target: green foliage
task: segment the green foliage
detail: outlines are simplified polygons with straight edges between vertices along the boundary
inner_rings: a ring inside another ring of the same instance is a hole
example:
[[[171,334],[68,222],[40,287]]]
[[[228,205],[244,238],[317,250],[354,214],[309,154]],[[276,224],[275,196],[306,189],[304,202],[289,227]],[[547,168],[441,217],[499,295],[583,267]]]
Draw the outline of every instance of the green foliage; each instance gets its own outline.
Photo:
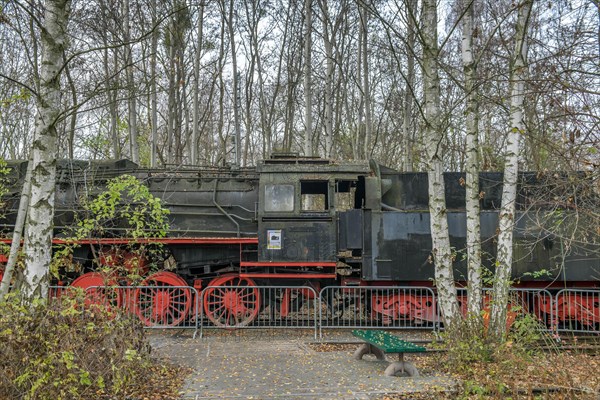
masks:
[[[31,98],[31,92],[23,87],[19,92],[7,98],[0,100],[0,108],[5,108],[15,103],[22,102],[28,102]],[[0,9],[0,22],[2,19],[2,12]]]
[[[482,283],[484,287],[492,287],[494,283],[495,278],[495,274],[488,268],[482,265],[481,270]]]
[[[525,277],[531,277],[535,279],[544,278],[552,278],[552,274],[549,270],[545,269],[540,269],[540,270],[528,272],[524,272],[523,275]]]
[[[534,315],[529,313],[520,313],[511,326],[509,333],[509,341],[516,344],[521,352],[528,354],[534,354],[537,350],[537,345],[539,341],[546,338],[544,331],[546,329],[542,322]]]
[[[163,207],[160,199],[152,195],[147,187],[136,178],[130,175],[123,175],[108,181],[106,189],[96,197],[82,202],[83,218],[76,214],[75,225],[71,236],[66,240],[67,244],[55,250],[51,270],[54,276],[58,276],[59,269],[63,269],[73,264],[73,249],[81,239],[109,237],[117,232],[119,236],[129,239],[131,243],[127,246],[115,247],[112,253],[116,255],[126,252],[141,258],[160,250],[160,245],[155,243],[151,246],[139,243],[138,239],[161,238],[167,236],[169,225],[167,217],[169,210]]]
[[[508,347],[512,353],[529,354],[537,348],[537,342],[543,339],[545,326],[533,315],[528,313],[516,306],[512,306],[509,311],[517,316],[510,325],[506,339],[501,343],[491,339],[487,334],[486,318],[476,318],[472,316],[455,324],[443,335],[448,352],[453,363],[460,367],[466,367],[473,362],[492,362],[502,358],[502,347]]]
[[[80,398],[91,399],[124,398],[128,387],[143,384],[149,363],[149,349],[142,326],[137,318],[126,316],[97,305],[83,308],[77,305],[84,304],[82,293],[71,292],[49,303],[38,299],[26,305],[13,296],[0,304],[0,371],[0,398],[23,399],[69,399]]]
[[[468,369],[471,363],[476,362],[489,362],[493,360],[493,347],[489,345],[485,336],[485,329],[481,319],[475,318],[475,316],[468,316],[466,319],[457,321],[450,326],[442,335],[444,342],[443,346],[447,351],[449,363],[455,365],[458,370],[462,371],[466,368]]]
[[[124,225],[125,231],[125,236],[133,239],[165,237],[169,228],[167,217],[169,210],[162,207],[161,200],[153,196],[147,187],[142,184],[138,179],[130,175],[123,175],[108,181],[106,190],[94,199],[83,204],[87,217],[77,221],[77,227],[74,237],[78,239],[86,238],[92,235],[101,237],[108,230],[116,224]]]
[[[108,133],[102,131],[95,135],[91,135],[80,138],[83,147],[86,148],[95,149],[97,153],[103,154],[104,153],[108,154],[110,151],[111,142],[108,138],[110,137]]]
[[[464,394],[466,397],[462,396],[459,398],[468,398],[471,394],[479,397],[486,395],[488,393],[486,388],[477,381],[468,379],[463,382],[463,386]]]
[[[444,341],[442,345],[447,352],[444,362],[446,368],[463,377],[461,394],[457,398],[479,398],[487,396],[497,396],[502,399],[512,390],[510,386],[511,382],[505,379],[512,374],[527,368],[533,357],[541,354],[539,343],[545,336],[541,322],[533,315],[524,312],[514,305],[511,310],[519,315],[512,324],[504,341],[500,342],[493,340],[488,336],[484,318],[476,318],[472,316],[463,321],[453,324],[442,336]]]

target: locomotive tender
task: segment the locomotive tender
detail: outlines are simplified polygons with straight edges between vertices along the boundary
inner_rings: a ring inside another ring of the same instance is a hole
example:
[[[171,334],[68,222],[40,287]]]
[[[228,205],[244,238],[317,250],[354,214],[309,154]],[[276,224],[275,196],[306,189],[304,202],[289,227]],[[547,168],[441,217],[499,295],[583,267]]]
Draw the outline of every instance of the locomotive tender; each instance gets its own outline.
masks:
[[[176,287],[190,285],[200,290],[209,286],[256,287],[263,285],[310,286],[317,291],[328,286],[383,286],[398,285],[433,286],[434,267],[430,256],[431,246],[426,173],[401,173],[368,161],[341,162],[279,154],[260,163],[256,168],[146,169],[126,160],[101,162],[61,161],[58,166],[55,208],[55,237],[58,244],[80,208],[77,200],[84,194],[98,194],[108,179],[125,174],[136,176],[170,211],[170,230],[167,237],[153,240],[164,244],[159,269],[145,277],[141,285]],[[592,245],[570,246],[566,251],[561,238],[539,224],[540,212],[530,210],[535,190],[525,189],[525,184],[536,188],[536,174],[522,174],[515,239],[513,277],[521,286],[538,288],[599,287],[600,248]],[[100,257],[99,263],[137,263],[142,267],[148,262],[127,254],[132,239],[119,236],[119,227],[114,227],[113,236],[82,241],[74,256],[82,266],[79,276],[66,275],[61,283],[87,288],[106,284],[106,278],[95,272],[97,255],[110,253],[112,257]],[[455,251],[454,266],[456,282],[466,282],[466,230],[464,174],[448,172],[445,176],[450,242]],[[493,270],[502,183],[502,173],[482,173],[480,177],[481,209],[481,235],[485,266]],[[6,197],[6,209],[0,227],[7,235],[12,231],[27,162],[10,162],[10,191]],[[232,312],[250,313],[245,323],[250,323],[262,306],[258,296],[240,296],[223,299]],[[192,302],[189,294],[178,306],[181,315],[169,317],[169,323],[178,324],[189,314]],[[204,304],[206,315],[216,325],[226,324],[228,317],[214,313],[215,306]],[[289,300],[283,293],[280,304]]]

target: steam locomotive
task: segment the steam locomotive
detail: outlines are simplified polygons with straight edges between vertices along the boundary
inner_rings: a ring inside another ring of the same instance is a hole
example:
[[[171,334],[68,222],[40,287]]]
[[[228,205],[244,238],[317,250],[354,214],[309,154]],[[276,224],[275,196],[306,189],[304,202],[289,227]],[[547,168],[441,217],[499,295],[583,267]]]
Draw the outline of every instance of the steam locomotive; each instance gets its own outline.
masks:
[[[111,227],[109,235],[81,240],[73,256],[80,268],[75,272],[67,271],[54,283],[87,288],[106,284],[106,276],[97,271],[99,265],[137,267],[145,275],[141,285],[164,287],[256,287],[267,285],[309,285],[317,291],[325,287],[387,286],[396,285],[433,286],[434,266],[432,261],[427,181],[425,173],[401,173],[371,161],[337,161],[286,154],[276,154],[252,168],[186,168],[144,169],[127,160],[98,162],[61,161],[58,166],[54,224],[55,244],[59,244],[81,211],[80,198],[100,194],[109,179],[126,174],[134,176],[168,207],[170,229],[166,238],[144,239],[144,244],[161,244],[160,256],[142,257],[131,251],[132,239],[124,236],[118,225]],[[515,234],[513,277],[517,286],[535,288],[599,288],[600,247],[592,242],[565,240],[557,230],[557,217],[563,221],[560,229],[577,213],[578,201],[583,198],[596,202],[594,191],[548,198],[548,190],[565,180],[565,175],[524,173],[520,177]],[[464,173],[446,173],[444,177],[450,240],[454,253],[454,274],[459,285],[466,281],[466,229]],[[480,173],[481,237],[484,267],[494,271],[498,218],[502,189],[502,173]],[[3,199],[5,208],[0,226],[6,237],[12,232],[27,162],[9,162],[9,192]],[[225,301],[232,312],[260,309],[258,297],[235,296]],[[193,304],[188,294],[176,305],[177,315],[169,315],[169,323],[175,325],[184,320]],[[206,316],[217,325],[227,323],[227,315],[218,315],[205,303]],[[598,314],[598,304],[589,306]],[[257,314],[249,312],[249,321]]]

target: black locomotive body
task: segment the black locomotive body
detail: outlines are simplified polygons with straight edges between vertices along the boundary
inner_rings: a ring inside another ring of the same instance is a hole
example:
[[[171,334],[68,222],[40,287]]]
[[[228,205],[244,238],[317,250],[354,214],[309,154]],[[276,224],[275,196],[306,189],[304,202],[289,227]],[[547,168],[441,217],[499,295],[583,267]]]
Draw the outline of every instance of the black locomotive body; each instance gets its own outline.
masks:
[[[255,168],[143,169],[126,160],[100,163],[80,162],[60,162],[58,169],[56,199],[55,234],[57,238],[64,236],[80,209],[79,198],[100,193],[109,179],[125,174],[136,176],[170,211],[170,230],[167,238],[156,240],[163,244],[165,254],[160,267],[171,271],[158,273],[160,278],[147,278],[146,284],[192,285],[197,288],[227,284],[260,285],[311,285],[317,289],[328,286],[432,285],[434,266],[432,262],[426,173],[403,173],[366,161],[343,162],[290,156],[276,156],[262,162]],[[539,224],[545,214],[556,213],[556,209],[545,210],[531,199],[538,193],[522,185],[519,196],[513,278],[526,286],[597,287],[600,273],[600,249],[597,245],[565,246],[559,234]],[[445,176],[450,241],[455,252],[454,263],[456,281],[466,281],[466,230],[464,174],[448,172]],[[482,173],[480,177],[481,209],[481,235],[485,265],[493,272],[502,182],[502,173]],[[11,162],[10,190],[5,199],[6,208],[0,226],[7,235],[12,230],[27,162]],[[76,254],[84,273],[93,274],[98,262],[92,258],[110,242],[98,237],[80,247]],[[131,239],[120,237],[119,227],[114,227],[110,246],[131,245]],[[538,179],[535,174],[521,174],[521,181],[534,188]],[[83,286],[99,284],[97,275],[88,275],[89,279],[77,281]],[[562,208],[563,213],[575,212],[576,204]]]

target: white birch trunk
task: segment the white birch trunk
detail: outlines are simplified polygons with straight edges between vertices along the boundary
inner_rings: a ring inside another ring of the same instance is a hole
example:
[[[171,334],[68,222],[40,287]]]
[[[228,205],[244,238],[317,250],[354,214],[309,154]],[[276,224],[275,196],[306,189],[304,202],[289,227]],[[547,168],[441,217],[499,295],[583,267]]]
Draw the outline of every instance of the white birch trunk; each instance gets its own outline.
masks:
[[[435,266],[435,282],[438,294],[438,303],[445,326],[449,327],[459,316],[452,264],[452,257],[449,238],[443,174],[443,149],[444,133],[441,128],[439,77],[437,63],[437,58],[439,54],[437,39],[437,7],[436,0],[424,0],[423,5],[423,62],[425,101],[426,149],[428,169],[428,181],[431,235],[432,239],[432,255]]]
[[[311,76],[312,70],[311,66],[312,36],[312,0],[305,0],[305,22],[304,49],[304,86],[305,108],[305,131],[304,154],[305,156],[309,157],[313,155],[312,137],[312,83]]]
[[[506,334],[506,315],[513,257],[513,234],[516,212],[515,206],[517,190],[518,166],[519,145],[520,137],[525,131],[523,119],[524,87],[527,68],[527,46],[526,39],[533,0],[525,0],[519,4],[515,40],[515,49],[512,59],[510,87],[510,127],[507,134],[502,200],[502,206],[500,211],[496,269],[494,281],[494,300],[492,306],[490,324],[490,334],[500,341]]]
[[[65,74],[67,78],[67,81],[71,90],[72,109],[71,112],[69,125],[67,138],[68,150],[68,158],[73,160],[74,156],[74,147],[75,131],[77,123],[77,111],[78,103],[77,90],[71,75],[69,66],[67,64],[65,67]]]
[[[368,53],[368,11],[366,5],[361,5],[361,15],[363,35],[362,47],[360,51],[362,52],[362,69],[363,75],[362,90],[365,120],[364,143],[364,148],[361,149],[363,156],[362,158],[366,159],[370,158],[372,134],[372,123],[371,108],[370,93],[369,70],[368,66],[369,62]]]
[[[38,99],[38,114],[36,118],[34,140],[32,145],[31,188],[31,195],[28,210],[28,225],[24,239],[24,254],[25,266],[22,294],[24,298],[29,300],[35,297],[46,298],[48,289],[48,275],[51,258],[51,243],[53,231],[54,200],[56,175],[57,123],[60,116],[60,75],[63,69],[63,54],[66,44],[66,28],[70,11],[70,0],[48,0],[45,4],[44,23],[41,33],[41,41],[43,49],[40,77],[40,93]]]
[[[195,84],[193,90],[193,120],[191,144],[191,159],[190,161],[191,165],[196,165],[198,161],[198,142],[200,118],[199,92],[200,90],[200,65],[203,43],[204,10],[204,4],[202,1],[199,6],[198,27],[198,40],[194,63],[194,80]]]
[[[112,156],[115,160],[120,158],[120,147],[117,127],[118,113],[116,102],[117,102],[117,96],[115,87],[118,87],[118,80],[116,75],[112,77],[113,73],[109,59],[110,57],[107,40],[103,43],[106,47],[103,51],[103,60],[105,76],[105,87],[108,101],[109,117],[109,135],[111,140],[112,150]]]
[[[260,118],[263,135],[263,149],[262,153],[264,158],[266,159],[271,150],[271,145],[273,134],[273,130],[270,121],[272,118],[274,108],[270,107],[265,96],[265,85],[264,74],[261,59],[260,50],[257,39],[257,33],[255,30],[254,37],[254,44],[256,55],[257,70],[259,87]],[[280,70],[278,68],[276,82],[279,82]],[[273,96],[274,100],[277,96]]]
[[[230,40],[233,74],[234,117],[235,153],[235,165],[240,167],[241,151],[241,129],[240,106],[239,74],[237,68],[237,61],[235,37],[234,33],[233,16],[234,1],[230,0],[229,7],[229,14],[227,23],[229,36]]]
[[[468,312],[474,318],[478,318],[481,312],[482,298],[481,253],[480,226],[479,174],[478,107],[478,100],[475,82],[476,76],[476,65],[473,55],[473,25],[475,0],[465,0],[464,3],[467,8],[463,17],[462,56],[466,95],[467,102],[465,115],[466,129],[466,151],[467,155],[466,168],[466,207],[467,229],[467,256],[468,284]]]
[[[252,63],[256,65],[256,70],[258,81],[258,101],[259,107],[260,125],[262,132],[262,155],[266,158],[270,151],[272,136],[272,130],[269,117],[273,112],[269,109],[269,105],[265,97],[265,86],[264,73],[262,64],[261,51],[259,44],[258,37],[260,21],[260,12],[256,7],[260,5],[253,2],[245,2],[247,21],[251,38],[251,43]],[[281,62],[281,57],[279,59],[276,82],[279,82]],[[246,147],[247,149],[250,140],[245,140]],[[250,132],[250,123],[246,132]],[[247,113],[249,116],[248,120],[250,120],[251,114]]]
[[[363,138],[364,140],[364,108],[363,106],[364,96],[360,95],[359,99],[356,134],[354,135],[353,152],[353,159],[362,159],[362,150],[364,146]],[[356,80],[359,87],[361,87],[362,83],[362,41],[366,40],[363,29],[359,29],[358,36],[357,51]]]
[[[157,167],[158,135],[158,131],[157,127],[158,121],[157,94],[157,76],[156,72],[158,41],[159,30],[157,26],[157,4],[156,0],[151,0],[152,20],[152,25],[154,29],[152,34],[151,45],[150,70],[151,87],[150,102],[151,128],[151,138],[150,161],[151,168]]]
[[[139,164],[139,150],[137,124],[137,107],[133,69],[133,64],[131,47],[129,0],[124,0],[123,7],[123,23],[125,46],[124,45],[125,57],[126,75],[128,91],[128,118],[130,146],[130,153],[132,161]]]
[[[167,49],[169,58],[168,63],[169,67],[168,76],[168,105],[167,128],[167,150],[166,159],[169,164],[174,163],[176,159],[175,141],[177,122],[177,114],[176,93],[177,88],[176,75],[176,67],[175,28],[176,24],[175,19],[176,17],[174,13],[171,17],[170,26],[166,34],[169,35],[168,50]]]
[[[413,94],[415,77],[415,59],[414,55],[416,40],[416,22],[414,16],[417,9],[417,0],[410,0],[407,5],[408,24],[407,31],[407,61],[406,86],[404,98],[403,117],[403,134],[404,150],[402,156],[402,171],[407,172],[413,171],[413,163],[414,139],[412,131],[412,108],[414,100]]]
[[[227,157],[227,147],[226,138],[227,136],[224,130],[224,112],[225,90],[223,73],[224,75],[225,55],[225,19],[222,17],[220,31],[220,42],[218,62],[219,101],[218,102],[219,108],[218,115],[217,130],[219,137],[219,143],[220,145],[218,159],[220,163],[225,164]]]
[[[10,284],[14,273],[14,267],[15,267],[21,245],[21,241],[24,229],[30,197],[31,187],[31,173],[32,163],[30,159],[27,170],[21,193],[21,197],[14,229],[12,239],[9,255],[5,268],[3,278],[0,284],[0,303],[9,291]]]
[[[321,0],[319,2],[322,12],[323,37],[325,52],[326,64],[325,81],[324,104],[325,109],[324,122],[324,133],[325,144],[324,142],[325,151],[323,156],[330,159],[333,141],[333,112],[332,108],[333,98],[333,75],[334,71],[332,38],[330,36],[329,28],[330,18],[328,9],[327,0]]]

